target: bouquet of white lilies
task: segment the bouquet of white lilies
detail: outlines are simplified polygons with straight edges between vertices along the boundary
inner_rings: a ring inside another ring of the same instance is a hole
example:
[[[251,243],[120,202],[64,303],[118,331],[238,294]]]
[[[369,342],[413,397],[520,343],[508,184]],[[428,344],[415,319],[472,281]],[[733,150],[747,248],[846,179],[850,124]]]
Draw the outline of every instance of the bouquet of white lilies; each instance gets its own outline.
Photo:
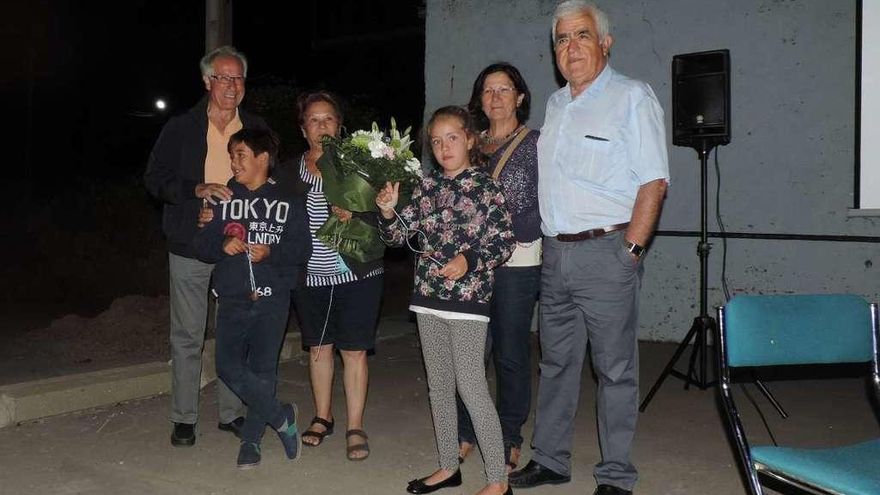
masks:
[[[325,136],[322,143],[324,152],[317,165],[321,172],[325,194],[329,203],[354,213],[375,212],[377,208],[375,202],[376,193],[388,182],[400,182],[401,198],[408,197],[421,178],[421,164],[410,149],[413,142],[409,135],[410,127],[402,133],[397,130],[395,121],[392,117],[390,130],[386,136],[374,121],[371,131],[359,130],[346,137]],[[360,219],[355,213],[350,221],[344,221],[332,215],[316,234],[320,240],[340,253],[360,262],[371,261],[382,257],[385,245],[379,240],[377,227]]]

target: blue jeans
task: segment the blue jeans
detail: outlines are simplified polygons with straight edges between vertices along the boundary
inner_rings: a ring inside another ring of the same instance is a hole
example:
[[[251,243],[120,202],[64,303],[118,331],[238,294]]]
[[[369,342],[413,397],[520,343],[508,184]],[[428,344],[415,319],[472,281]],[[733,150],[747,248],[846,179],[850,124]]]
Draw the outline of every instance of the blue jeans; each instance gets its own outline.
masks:
[[[511,447],[520,447],[522,443],[521,428],[529,416],[531,391],[530,342],[530,332],[534,306],[539,290],[541,266],[528,267],[502,267],[495,270],[495,278],[487,336],[486,361],[491,357],[494,361],[496,376],[496,404],[501,424],[506,457]],[[471,420],[461,400],[457,396],[459,441],[475,444],[476,438]]]
[[[222,298],[217,318],[216,341],[216,363],[218,376],[248,407],[242,432],[242,441],[259,443],[266,423],[277,428],[285,419],[281,404],[276,398],[277,366],[288,314],[289,302],[286,291],[282,291],[286,296],[277,295],[260,298],[253,302],[248,299]]]

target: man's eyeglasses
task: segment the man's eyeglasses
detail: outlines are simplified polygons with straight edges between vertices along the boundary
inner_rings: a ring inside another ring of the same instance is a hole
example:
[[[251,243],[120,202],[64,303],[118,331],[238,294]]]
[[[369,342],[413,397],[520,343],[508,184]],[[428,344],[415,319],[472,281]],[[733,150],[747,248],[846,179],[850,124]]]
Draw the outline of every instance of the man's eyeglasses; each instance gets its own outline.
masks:
[[[483,91],[483,96],[488,97],[495,95],[503,97],[511,95],[515,92],[515,88],[507,86],[497,86],[490,88],[485,88]]]
[[[235,85],[244,83],[245,77],[243,76],[234,76],[222,75],[215,74],[213,75],[207,76],[212,80],[224,85]]]

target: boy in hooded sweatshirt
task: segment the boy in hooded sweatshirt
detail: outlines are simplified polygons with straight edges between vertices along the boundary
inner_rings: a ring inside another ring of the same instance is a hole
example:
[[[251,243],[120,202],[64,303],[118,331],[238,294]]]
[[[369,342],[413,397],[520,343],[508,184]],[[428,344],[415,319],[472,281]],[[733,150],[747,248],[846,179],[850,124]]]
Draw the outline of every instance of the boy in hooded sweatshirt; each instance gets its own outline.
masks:
[[[194,239],[194,249],[201,260],[216,264],[213,275],[214,292],[218,299],[216,338],[216,362],[218,377],[249,406],[241,434],[241,443],[237,463],[240,468],[254,468],[260,461],[260,442],[266,423],[278,433],[288,458],[297,459],[300,453],[300,440],[296,425],[297,406],[292,403],[283,404],[275,397],[277,364],[288,315],[290,290],[298,278],[298,272],[309,258],[311,246],[304,204],[297,198],[284,195],[275,181],[269,177],[278,147],[278,140],[270,131],[245,128],[231,136],[228,145],[233,175],[227,186],[232,190],[232,199],[212,206],[213,219],[201,228]]]

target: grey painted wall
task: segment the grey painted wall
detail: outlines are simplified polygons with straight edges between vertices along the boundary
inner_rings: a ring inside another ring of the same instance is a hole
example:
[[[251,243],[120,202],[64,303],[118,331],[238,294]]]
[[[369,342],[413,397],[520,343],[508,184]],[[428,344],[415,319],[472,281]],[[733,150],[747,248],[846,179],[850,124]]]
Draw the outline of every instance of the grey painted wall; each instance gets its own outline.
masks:
[[[608,0],[599,3],[610,16],[613,42],[611,63],[617,70],[651,84],[667,114],[668,135],[671,118],[670,64],[674,54],[726,48],[732,53],[732,144],[719,148],[721,180],[720,210],[726,229],[733,232],[878,236],[878,218],[848,216],[853,203],[855,31],[855,0]],[[466,103],[474,77],[486,64],[503,59],[518,65],[531,87],[534,102],[530,126],[540,128],[547,96],[558,87],[550,41],[550,26],[555,0],[427,0],[426,43],[426,114],[447,103]],[[859,294],[871,300],[879,300],[875,260],[880,254],[880,244],[760,240],[729,240],[726,271],[731,293],[811,293],[844,292]],[[642,298],[641,337],[652,340],[681,340],[698,312],[699,263],[695,238],[657,237],[647,259]],[[672,181],[659,228],[666,230],[699,230],[699,161],[695,151],[670,145],[669,152]],[[721,287],[722,243],[715,238],[709,261],[709,307],[724,303]],[[717,231],[714,202],[717,177],[710,161],[709,231]]]

